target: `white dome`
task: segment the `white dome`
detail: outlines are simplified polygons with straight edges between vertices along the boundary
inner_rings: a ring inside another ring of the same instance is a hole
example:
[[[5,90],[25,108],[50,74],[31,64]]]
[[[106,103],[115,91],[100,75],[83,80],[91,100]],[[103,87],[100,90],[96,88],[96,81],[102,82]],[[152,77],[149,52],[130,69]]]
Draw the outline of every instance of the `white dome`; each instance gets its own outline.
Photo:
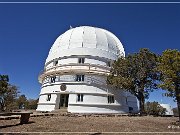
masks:
[[[125,54],[124,49],[120,41],[115,35],[108,31],[104,29],[94,27],[86,26],[81,26],[74,28],[70,29],[58,37],[52,46],[49,52],[49,54],[46,60],[46,63],[55,59],[63,57],[81,55],[88,55],[101,57],[109,59],[115,60],[120,56],[124,56]]]

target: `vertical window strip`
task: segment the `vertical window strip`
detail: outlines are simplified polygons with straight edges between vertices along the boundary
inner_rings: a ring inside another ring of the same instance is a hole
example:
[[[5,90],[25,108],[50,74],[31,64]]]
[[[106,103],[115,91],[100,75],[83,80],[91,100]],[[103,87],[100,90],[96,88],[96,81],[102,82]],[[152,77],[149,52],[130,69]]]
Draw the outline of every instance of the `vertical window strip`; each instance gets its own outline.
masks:
[[[82,94],[77,94],[77,102],[83,102],[83,99],[84,95]]]

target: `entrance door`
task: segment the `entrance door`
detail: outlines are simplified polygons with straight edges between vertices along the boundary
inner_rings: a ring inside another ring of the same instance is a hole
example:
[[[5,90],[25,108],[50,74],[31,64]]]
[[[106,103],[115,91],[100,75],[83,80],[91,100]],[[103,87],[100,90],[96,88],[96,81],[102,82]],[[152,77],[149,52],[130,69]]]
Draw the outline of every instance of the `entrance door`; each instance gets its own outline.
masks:
[[[60,94],[60,100],[59,109],[64,109],[68,107],[68,104],[69,94]]]

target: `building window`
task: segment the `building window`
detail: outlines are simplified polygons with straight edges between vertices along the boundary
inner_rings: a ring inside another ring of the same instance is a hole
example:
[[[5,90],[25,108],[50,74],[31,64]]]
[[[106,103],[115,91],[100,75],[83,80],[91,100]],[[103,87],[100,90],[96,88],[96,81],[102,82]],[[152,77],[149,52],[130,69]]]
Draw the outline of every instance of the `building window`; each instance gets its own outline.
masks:
[[[77,94],[77,101],[79,102],[83,102],[83,96],[85,95],[81,94]]]
[[[76,75],[76,81],[81,82],[79,81],[84,81],[84,75]]]
[[[108,103],[114,103],[115,102],[114,97],[115,96],[108,96]]]
[[[56,76],[54,76],[50,78],[51,83],[55,83],[56,79]]]
[[[126,100],[126,104],[128,104],[128,100],[126,96],[125,98]]]
[[[133,108],[131,107],[129,107],[129,113],[132,113],[133,112]]]
[[[111,62],[109,60],[107,63],[108,68],[109,67],[111,67]]]
[[[45,100],[50,101],[51,99],[51,94],[48,94],[47,97],[47,99]]]
[[[57,66],[58,64],[58,60],[54,61],[54,66]]]
[[[78,58],[78,63],[83,64],[85,62],[85,58]]]

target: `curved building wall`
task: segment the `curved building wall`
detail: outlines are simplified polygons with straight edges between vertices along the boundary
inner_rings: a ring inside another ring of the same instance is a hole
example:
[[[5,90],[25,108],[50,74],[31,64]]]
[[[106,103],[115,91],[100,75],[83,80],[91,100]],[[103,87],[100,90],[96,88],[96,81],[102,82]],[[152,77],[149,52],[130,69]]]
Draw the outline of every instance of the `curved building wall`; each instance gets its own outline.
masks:
[[[69,29],[68,31],[58,37],[51,48],[45,64],[44,70],[39,76],[39,81],[42,85],[41,90],[39,97],[39,101],[37,109],[39,111],[51,111],[59,109],[67,109],[68,112],[75,113],[126,113],[130,111],[133,112],[138,112],[137,104],[137,100],[134,96],[129,93],[122,90],[118,90],[110,87],[106,84],[107,77],[110,73],[111,66],[112,62],[120,57],[125,55],[125,53],[122,45],[118,38],[110,32],[103,29],[85,26]]]
[[[51,110],[49,107],[49,111],[56,110],[54,109],[59,109],[59,104],[60,94],[69,94],[68,109],[69,112],[78,113],[107,113],[109,110],[109,113],[128,112],[128,105],[125,101],[125,94],[121,91],[106,89],[101,89],[103,88],[95,85],[94,86],[83,84],[67,84],[67,89],[65,92],[58,89],[60,85],[56,84],[53,85],[47,86],[42,88],[40,95],[38,107],[44,106],[43,111],[48,111],[46,110],[51,104]],[[83,95],[83,102],[78,102],[77,98],[78,93]],[[114,96],[114,103],[108,103],[108,96]],[[51,100],[47,102],[47,95],[51,93]],[[41,110],[42,112],[42,108],[38,108],[37,110]],[[89,108],[94,108],[93,110]]]

